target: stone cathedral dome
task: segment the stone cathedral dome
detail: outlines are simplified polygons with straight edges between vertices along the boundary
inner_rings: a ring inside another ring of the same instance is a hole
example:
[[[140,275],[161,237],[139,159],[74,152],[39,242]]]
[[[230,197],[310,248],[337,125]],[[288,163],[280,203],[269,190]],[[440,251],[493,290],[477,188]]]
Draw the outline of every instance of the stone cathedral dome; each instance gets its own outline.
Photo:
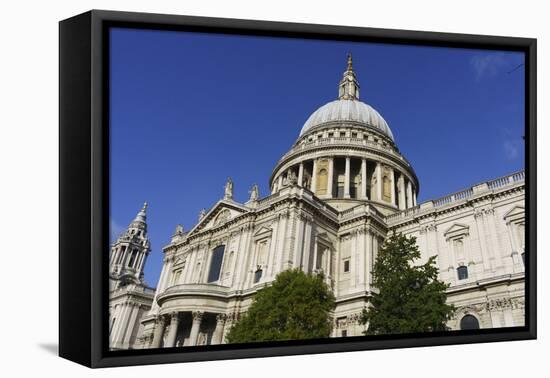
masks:
[[[343,122],[357,126],[373,129],[388,137],[393,141],[393,135],[387,123],[381,115],[373,108],[367,104],[359,100],[359,85],[353,68],[351,55],[348,56],[347,68],[339,85],[339,96],[337,100],[327,103],[315,111],[307,120],[301,129],[300,136],[304,135],[315,129]]]
[[[322,106],[313,113],[304,124],[300,133],[301,136],[318,127],[327,126],[332,123],[341,122],[346,122],[355,123],[360,126],[373,128],[387,136],[393,140],[393,135],[387,123],[381,115],[373,108],[367,104],[356,99],[338,99]]]
[[[418,180],[412,167],[396,146],[392,131],[382,116],[372,107],[359,100],[360,86],[353,68],[352,56],[348,55],[347,66],[338,85],[338,98],[322,106],[309,116],[293,146],[278,162],[270,178],[270,186],[273,194],[292,184],[308,189],[321,200],[342,211],[366,202],[370,203],[384,213],[389,213],[416,206],[416,198],[419,188]]]

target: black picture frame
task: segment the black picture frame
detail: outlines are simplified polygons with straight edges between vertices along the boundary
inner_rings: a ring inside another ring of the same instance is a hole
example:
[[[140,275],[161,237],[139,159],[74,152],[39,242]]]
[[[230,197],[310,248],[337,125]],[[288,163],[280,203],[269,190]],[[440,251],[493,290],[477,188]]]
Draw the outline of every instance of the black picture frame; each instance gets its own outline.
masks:
[[[536,55],[536,39],[320,25],[137,13],[93,10],[60,22],[59,85],[60,168],[59,281],[59,356],[90,367],[102,367],[289,355],[488,342],[535,339],[537,326],[536,309]],[[525,326],[444,333],[378,336],[253,344],[192,347],[181,349],[109,351],[107,347],[107,281],[109,237],[109,152],[108,127],[109,113],[108,29],[115,26],[163,30],[176,30],[313,39],[377,42],[410,45],[436,46],[521,51],[525,53],[526,195],[526,247],[529,251],[526,257],[526,271]]]

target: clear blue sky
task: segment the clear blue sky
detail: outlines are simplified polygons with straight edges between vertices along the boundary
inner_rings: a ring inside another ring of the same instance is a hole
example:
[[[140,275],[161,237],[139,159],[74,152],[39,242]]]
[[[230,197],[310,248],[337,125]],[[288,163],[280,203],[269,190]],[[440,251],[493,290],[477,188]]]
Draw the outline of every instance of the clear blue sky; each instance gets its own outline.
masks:
[[[361,99],[379,111],[389,124],[400,150],[412,164],[420,180],[419,202],[443,196],[479,182],[524,169],[524,74],[522,53],[377,44],[121,29],[113,29],[111,38],[111,233],[118,234],[129,224],[146,200],[148,204],[148,226],[153,250],[147,262],[145,277],[149,285],[156,286],[162,265],[162,247],[166,245],[179,222],[188,230],[196,223],[200,209],[212,207],[222,196],[227,176],[233,177],[236,200],[244,202],[253,183],[258,183],[262,197],[268,194],[268,180],[275,163],[291,146],[308,116],[319,107],[337,97],[337,85],[345,68],[347,52],[351,52],[361,88]]]

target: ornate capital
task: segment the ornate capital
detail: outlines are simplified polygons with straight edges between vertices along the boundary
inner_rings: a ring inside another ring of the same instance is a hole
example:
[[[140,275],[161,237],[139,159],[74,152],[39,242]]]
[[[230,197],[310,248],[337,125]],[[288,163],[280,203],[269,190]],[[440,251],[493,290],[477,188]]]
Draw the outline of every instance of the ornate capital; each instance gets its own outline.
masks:
[[[204,312],[198,311],[194,311],[193,313],[192,311],[193,322],[201,322],[204,315]]]
[[[513,303],[511,299],[509,298],[499,298],[497,299],[492,299],[487,302],[486,309],[490,311],[498,310],[502,310],[513,307]]]
[[[437,225],[434,223],[427,225],[427,231],[433,231],[433,232],[437,231]]]
[[[217,323],[221,323],[224,324],[228,318],[226,314],[222,313],[220,313],[216,315],[216,319]]]
[[[158,315],[156,319],[156,323],[159,325],[160,325],[164,326],[166,323],[166,317],[165,319],[164,315]]]

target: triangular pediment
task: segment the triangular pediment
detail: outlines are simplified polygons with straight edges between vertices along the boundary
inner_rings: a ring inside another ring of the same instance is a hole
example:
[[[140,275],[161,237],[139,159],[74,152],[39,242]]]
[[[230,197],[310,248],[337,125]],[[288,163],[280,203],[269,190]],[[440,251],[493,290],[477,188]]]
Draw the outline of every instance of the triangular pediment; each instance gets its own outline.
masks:
[[[254,237],[257,237],[272,233],[272,229],[265,226],[261,226],[254,234]]]
[[[186,260],[187,259],[183,258],[179,257],[181,258],[176,259],[173,265],[175,267],[177,267],[184,264]]]
[[[463,235],[468,235],[469,233],[469,226],[464,224],[459,223],[455,223],[444,232],[444,236],[447,238]]]
[[[250,209],[246,208],[245,206],[233,201],[225,200],[221,200],[214,205],[194,227],[190,230],[189,235],[193,234],[197,232],[219,227],[246,213],[250,212]]]
[[[517,205],[508,211],[507,211],[503,217],[504,220],[507,220],[519,217],[524,217],[525,212],[525,208],[522,206]]]

